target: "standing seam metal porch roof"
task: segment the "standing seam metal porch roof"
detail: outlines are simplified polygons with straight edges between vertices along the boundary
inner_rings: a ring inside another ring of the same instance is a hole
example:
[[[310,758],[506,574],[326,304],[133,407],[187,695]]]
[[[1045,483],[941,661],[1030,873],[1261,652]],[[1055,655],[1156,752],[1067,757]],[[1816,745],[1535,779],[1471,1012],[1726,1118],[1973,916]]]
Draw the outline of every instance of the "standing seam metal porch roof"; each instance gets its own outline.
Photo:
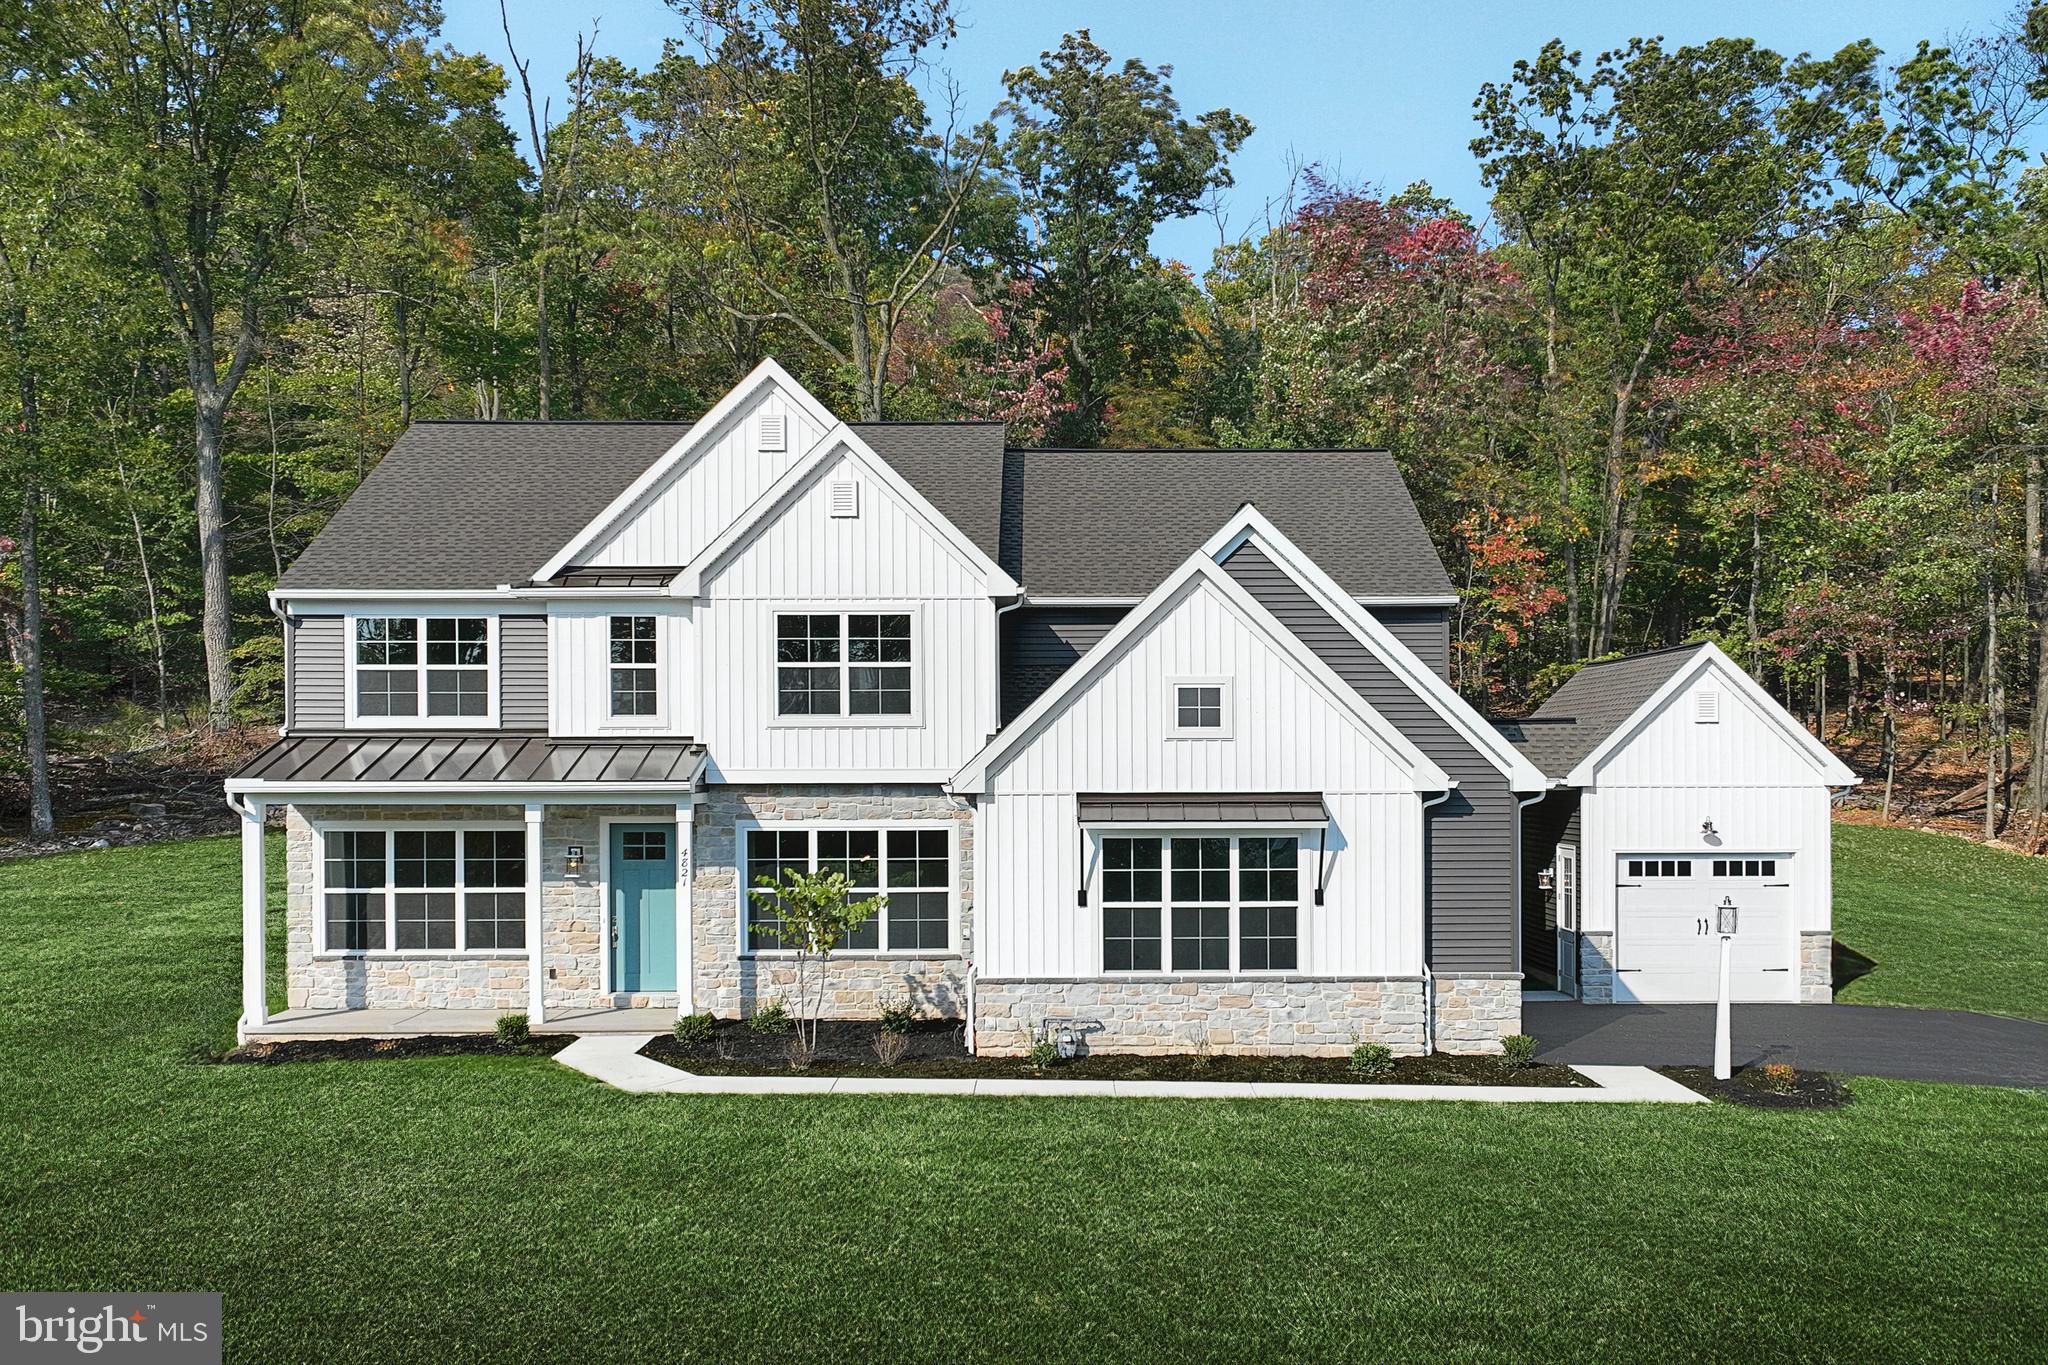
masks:
[[[705,755],[704,746],[686,741],[632,741],[565,739],[487,734],[353,733],[342,735],[303,735],[284,739],[257,754],[227,779],[230,785],[258,782],[275,785],[348,783],[375,786],[403,783],[541,785],[564,783],[687,783]]]

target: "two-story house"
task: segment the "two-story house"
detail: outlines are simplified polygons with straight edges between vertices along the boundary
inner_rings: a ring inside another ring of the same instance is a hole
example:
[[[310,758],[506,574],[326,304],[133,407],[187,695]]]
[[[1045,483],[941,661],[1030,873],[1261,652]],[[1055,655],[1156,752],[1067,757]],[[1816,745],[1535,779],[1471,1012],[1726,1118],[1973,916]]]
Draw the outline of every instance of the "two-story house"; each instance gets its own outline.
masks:
[[[1827,999],[1828,795],[1853,776],[1710,644],[1589,668],[1530,720],[1491,725],[1448,682],[1452,588],[1390,456],[1374,451],[1017,451],[987,422],[844,424],[770,361],[696,422],[416,423],[279,582],[273,600],[286,632],[287,709],[281,739],[227,782],[244,822],[244,1037],[373,1010],[524,1010],[543,1028],[630,1006],[742,1015],[790,990],[790,958],[746,888],[784,869],[839,870],[887,905],[831,962],[830,1012],[871,1017],[888,998],[967,1021],[981,1051],[1017,1052],[1052,1022],[1080,1029],[1092,1049],[1346,1050],[1356,1041],[1482,1051],[1519,1029],[1524,981],[1597,999],[1701,999],[1702,915],[1731,895],[1751,914],[1738,987],[1748,998]],[[287,833],[287,1012],[273,1020],[265,996],[264,821],[280,808]]]

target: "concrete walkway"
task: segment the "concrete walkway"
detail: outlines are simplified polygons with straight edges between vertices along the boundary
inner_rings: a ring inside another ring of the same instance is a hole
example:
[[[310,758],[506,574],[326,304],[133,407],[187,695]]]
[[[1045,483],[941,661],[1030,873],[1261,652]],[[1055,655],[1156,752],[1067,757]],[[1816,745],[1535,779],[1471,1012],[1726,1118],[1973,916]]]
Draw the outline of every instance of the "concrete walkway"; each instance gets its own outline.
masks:
[[[892,1079],[813,1076],[701,1076],[637,1055],[654,1034],[584,1036],[555,1055],[555,1060],[618,1088],[637,1093],[730,1094],[932,1094],[960,1096],[1082,1096],[1136,1098],[1304,1098],[1358,1100],[1438,1100],[1513,1103],[1705,1103],[1707,1098],[1649,1069],[1636,1066],[1576,1066],[1597,1088],[1393,1085],[1026,1079]]]
[[[2048,1024],[1958,1011],[1847,1005],[1735,1005],[1731,1018],[1732,1060],[1736,1066],[1779,1060],[1801,1069],[1917,1080],[2029,1087],[2048,1087]],[[1592,1005],[1527,1000],[1523,1009],[1523,1030],[1539,1040],[1538,1060],[1575,1064],[1706,1065],[1712,1063],[1713,1005]]]
[[[491,1034],[505,1010],[390,1009],[300,1010],[285,1010],[250,1032],[249,1042],[307,1039],[388,1038],[439,1035]],[[636,1034],[643,1040],[652,1033],[667,1031],[677,1018],[674,1008],[618,1009],[582,1008],[555,1011],[534,1028],[534,1032],[588,1034],[619,1033]]]

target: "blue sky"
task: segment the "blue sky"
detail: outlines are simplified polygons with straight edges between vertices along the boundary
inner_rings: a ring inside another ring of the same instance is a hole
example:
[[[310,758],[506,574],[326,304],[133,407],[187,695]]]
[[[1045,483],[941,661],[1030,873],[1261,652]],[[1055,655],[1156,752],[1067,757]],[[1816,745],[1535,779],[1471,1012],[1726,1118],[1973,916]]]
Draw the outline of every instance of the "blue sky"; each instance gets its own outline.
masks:
[[[1378,184],[1392,191],[1423,178],[1469,213],[1484,217],[1487,200],[1468,146],[1474,131],[1470,104],[1483,82],[1506,79],[1515,60],[1532,55],[1553,35],[1591,55],[1638,34],[1659,33],[1675,43],[1723,35],[1751,36],[1782,52],[1832,52],[1853,39],[1870,36],[1888,53],[1904,56],[1922,36],[1937,39],[1996,26],[2015,6],[2010,0],[1951,0],[1943,5],[1894,0],[1774,1],[1559,0],[1548,4],[1474,0],[1455,6],[1380,0],[1093,0],[961,0],[963,33],[938,60],[960,83],[966,112],[982,116],[1001,98],[1001,72],[1033,61],[1067,31],[1085,26],[1113,56],[1173,65],[1175,93],[1189,114],[1224,105],[1251,119],[1257,130],[1234,161],[1237,184],[1224,203],[1230,236],[1260,225],[1287,185],[1291,162],[1321,163],[1346,181]],[[562,75],[573,66],[576,32],[600,19],[599,50],[642,68],[658,59],[663,39],[681,31],[674,13],[657,0],[585,0],[574,8],[552,0],[510,0],[514,36],[531,63],[537,90],[564,106]],[[504,60],[505,47],[496,0],[446,0],[448,42]],[[1153,239],[1157,252],[1203,267],[1218,239],[1217,222],[1206,218],[1166,224]],[[507,107],[513,128],[525,129],[524,108]]]

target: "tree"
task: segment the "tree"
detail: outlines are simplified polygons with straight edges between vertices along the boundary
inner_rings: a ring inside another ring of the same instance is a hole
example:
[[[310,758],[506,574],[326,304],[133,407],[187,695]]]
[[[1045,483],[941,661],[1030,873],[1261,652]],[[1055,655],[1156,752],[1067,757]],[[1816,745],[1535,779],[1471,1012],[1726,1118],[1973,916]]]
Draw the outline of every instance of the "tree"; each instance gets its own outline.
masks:
[[[1223,108],[1184,120],[1170,84],[1171,66],[1150,68],[1134,58],[1113,69],[1111,56],[1084,29],[1064,36],[1058,50],[1041,53],[1041,63],[1005,73],[1003,164],[1014,182],[1030,232],[1030,258],[1014,273],[1029,282],[1047,334],[1058,339],[1067,372],[1066,391],[1072,409],[1053,424],[1053,444],[1093,444],[1106,426],[1108,397],[1119,379],[1176,353],[1187,341],[1180,296],[1152,258],[1149,239],[1160,223],[1193,215],[1210,195],[1233,184],[1227,162],[1253,130],[1249,121]]]
[[[756,878],[757,886],[749,891],[756,911],[752,924],[794,950],[798,1000],[797,1035],[806,1056],[815,1053],[831,954],[853,933],[885,907],[887,898],[880,895],[850,900],[848,877],[838,872],[814,874],[784,868],[780,881],[764,874]]]

